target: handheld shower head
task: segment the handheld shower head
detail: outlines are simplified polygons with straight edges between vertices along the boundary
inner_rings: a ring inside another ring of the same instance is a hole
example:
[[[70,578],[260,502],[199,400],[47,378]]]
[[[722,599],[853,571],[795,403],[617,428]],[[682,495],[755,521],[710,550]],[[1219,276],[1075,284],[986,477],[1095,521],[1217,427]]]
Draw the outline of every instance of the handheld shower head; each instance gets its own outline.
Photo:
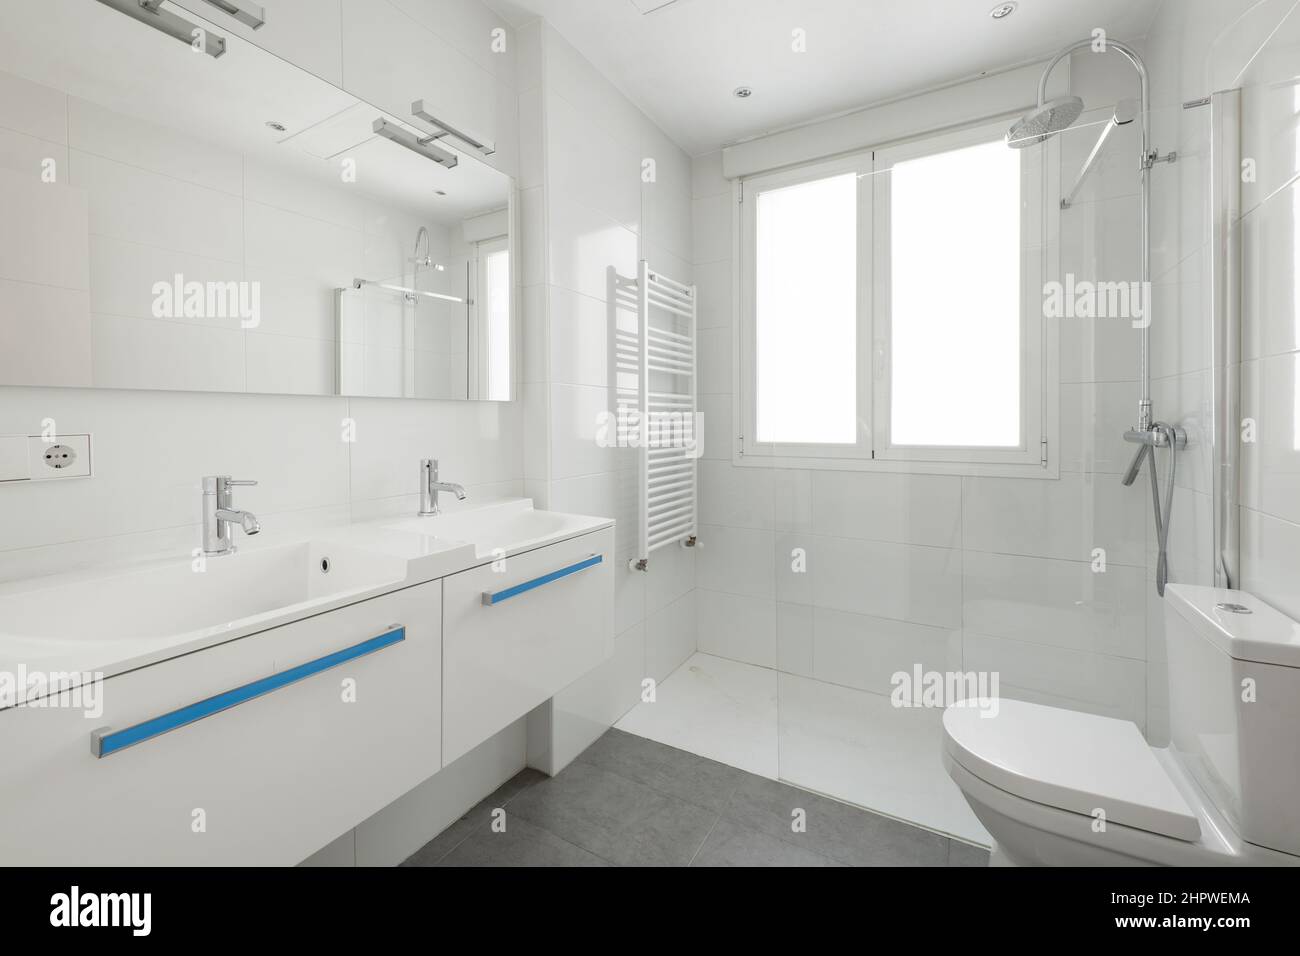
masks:
[[[1152,446],[1143,443],[1138,449],[1128,469],[1123,477],[1122,482],[1123,486],[1129,486],[1133,484],[1141,470],[1142,465],[1147,455],[1152,454]]]
[[[1042,142],[1072,125],[1083,112],[1084,104],[1080,97],[1068,95],[1045,101],[1012,125],[1007,134],[1007,145],[1020,150]]]

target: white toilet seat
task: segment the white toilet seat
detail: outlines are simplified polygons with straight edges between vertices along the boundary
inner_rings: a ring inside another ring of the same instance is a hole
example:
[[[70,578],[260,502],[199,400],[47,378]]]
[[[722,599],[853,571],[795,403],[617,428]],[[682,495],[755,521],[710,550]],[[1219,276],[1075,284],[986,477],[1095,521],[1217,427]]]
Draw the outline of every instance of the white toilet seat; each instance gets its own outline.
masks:
[[[1113,866],[1132,865],[1213,866],[1250,865],[1300,865],[1300,858],[1251,845],[1241,840],[1168,751],[1148,747],[1142,740],[1142,755],[1132,750],[1131,739],[1120,744],[1124,751],[1123,767],[1137,767],[1148,785],[1156,772],[1178,798],[1170,801],[1167,790],[1148,794],[1142,787],[1121,786],[1117,795],[1101,792],[1120,781],[1101,760],[1094,740],[1079,734],[1111,734],[1122,741],[1129,732],[1109,725],[1123,722],[1031,703],[1000,699],[998,718],[979,718],[977,708],[949,708],[944,715],[944,764],[980,820],[995,840],[994,862],[1015,865]],[[1164,817],[1127,804],[1145,793],[1147,805],[1184,810],[1191,816],[1191,828],[1180,816]],[[1091,808],[1110,806],[1104,828],[1098,829]],[[1190,840],[1157,829],[1197,834]],[[968,723],[971,719],[987,721],[983,728]],[[1127,724],[1140,742],[1142,738],[1135,725]],[[1011,716],[996,729],[1003,713]],[[1135,820],[1150,828],[1131,825]]]
[[[1132,722],[1006,698],[979,706],[952,705],[943,715],[945,745],[950,755],[972,773],[999,788],[1026,800],[1182,840],[1195,840],[1201,835],[1197,816],[1157,760],[1138,729]]]

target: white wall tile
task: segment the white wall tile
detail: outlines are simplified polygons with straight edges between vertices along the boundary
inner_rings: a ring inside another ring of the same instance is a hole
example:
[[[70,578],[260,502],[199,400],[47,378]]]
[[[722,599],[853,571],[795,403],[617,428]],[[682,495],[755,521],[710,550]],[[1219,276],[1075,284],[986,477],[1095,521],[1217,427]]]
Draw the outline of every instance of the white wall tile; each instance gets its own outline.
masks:
[[[854,539],[778,534],[775,547],[776,596],[778,600],[942,627],[961,626],[961,551]],[[807,572],[796,572],[790,554],[796,547],[806,550]]]
[[[114,111],[77,97],[68,97],[68,143],[75,150],[95,155],[196,185],[238,196],[243,193],[243,159],[240,153],[217,143],[205,142],[171,128],[160,126],[143,119]]]
[[[698,643],[700,651],[729,659],[771,668],[777,666],[776,606],[772,598],[738,595],[702,589],[695,591],[698,617]]]
[[[733,300],[732,296],[733,268],[731,258],[696,266],[697,303],[698,325],[700,329],[724,328],[730,330],[732,326]]]
[[[1242,416],[1254,422],[1254,440],[1241,443],[1241,502],[1245,506],[1294,523],[1300,521],[1300,408],[1297,404],[1300,386],[1300,353],[1288,353],[1242,364]]]
[[[701,521],[708,523],[741,528],[770,529],[774,528],[774,470],[766,468],[748,468],[732,466],[731,462],[701,459],[699,463],[699,488]]]
[[[603,415],[613,415],[614,409],[611,391],[607,388],[553,384],[550,388],[551,475],[554,479],[614,471],[618,465],[616,449],[599,445],[597,439]]]
[[[718,150],[710,153],[695,157],[692,161],[692,198],[696,199],[708,197],[731,191],[731,183],[723,177],[722,151]]]
[[[834,684],[840,684],[887,695],[891,692],[893,674],[900,672],[911,674],[917,664],[925,671],[947,672],[961,669],[961,630],[926,626],[815,607],[813,612],[814,660],[813,677]]]
[[[612,386],[613,366],[609,330],[612,324],[610,309],[604,301],[558,287],[550,287],[550,380],[561,385]]]
[[[1251,510],[1242,508],[1241,518],[1242,589],[1254,594],[1293,619],[1300,620],[1300,576],[1296,570],[1300,565],[1300,525]]]
[[[53,286],[0,279],[0,377],[0,382],[15,384],[87,386],[93,381],[91,320],[88,292]]]
[[[1108,566],[1104,572],[1096,572],[1089,563],[986,553],[967,552],[964,557],[963,598],[963,626],[984,634],[1144,660],[1147,578],[1144,568]]]
[[[619,223],[578,203],[551,197],[548,204],[549,220],[548,250],[549,258],[549,279],[552,284],[604,301],[608,296],[611,282],[610,269],[625,277],[634,277],[637,271],[638,238],[636,233]]]
[[[0,127],[52,143],[67,145],[68,121],[68,97],[61,91],[41,85],[11,73],[0,71]]]
[[[732,200],[729,192],[700,199],[693,200],[693,248],[695,263],[707,263],[731,258],[733,251],[731,230],[732,218]]]
[[[696,592],[692,591],[664,609],[648,615],[646,621],[646,675],[662,682],[694,653],[696,648],[696,613],[695,600]]]
[[[779,602],[776,606],[777,650],[777,670],[805,677],[813,677],[814,654],[813,607]]]
[[[968,671],[999,673],[999,695],[1130,720],[1142,728],[1145,722],[1146,665],[1140,661],[991,637],[968,631],[963,634],[964,667]]]
[[[82,190],[57,183],[43,183],[33,176],[0,169],[0,205],[6,212],[0,219],[0,278],[86,291],[89,287],[88,250],[89,216],[87,194]]]
[[[696,587],[750,596],[770,597],[773,593],[776,576],[774,565],[773,532],[709,525],[700,527],[700,546],[696,565]]]
[[[1148,488],[1124,487],[1111,475],[1092,476],[1064,475],[1056,481],[997,478],[963,478],[963,542],[966,549],[1072,560],[1091,560],[1093,548],[1104,548],[1109,564],[1143,565],[1144,515],[1150,505]]]
[[[839,471],[814,471],[812,475],[813,511],[812,531],[820,535],[850,537],[943,547],[961,547],[961,478],[953,476],[913,475]]]
[[[243,208],[237,197],[79,151],[70,150],[70,184],[87,191],[90,197],[89,214],[91,233],[210,258],[237,261],[243,257]]]

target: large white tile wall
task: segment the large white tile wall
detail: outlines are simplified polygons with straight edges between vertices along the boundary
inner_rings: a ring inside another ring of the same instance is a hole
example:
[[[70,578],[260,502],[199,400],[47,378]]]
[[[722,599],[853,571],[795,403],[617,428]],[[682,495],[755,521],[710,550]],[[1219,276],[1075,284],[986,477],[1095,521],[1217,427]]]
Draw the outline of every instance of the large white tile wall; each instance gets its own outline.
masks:
[[[1128,461],[1122,434],[1136,416],[1138,340],[1126,320],[1062,320],[1061,477],[1049,480],[735,467],[732,463],[733,192],[717,153],[696,158],[693,165],[695,271],[700,290],[707,445],[702,470],[703,529],[696,570],[699,650],[886,696],[895,671],[963,669],[1000,672],[1002,694],[1146,722],[1146,488],[1124,488],[1118,480]],[[1138,142],[1126,130],[1098,174],[1061,219],[1062,271],[1084,278],[1138,279],[1138,189],[1131,173]],[[1087,56],[1074,58],[1071,84],[1090,108],[1083,120],[1104,120],[1118,99],[1132,94],[1124,83]],[[1062,140],[1062,177],[1073,177],[1095,138],[1095,125]],[[1094,573],[1090,563],[1094,547],[1107,550],[1106,573]],[[888,709],[902,733],[916,714]],[[794,570],[795,549],[802,549],[807,572]],[[781,763],[799,759],[791,746],[784,747]]]
[[[625,565],[635,551],[636,463],[633,450],[597,446],[598,415],[616,410],[612,329],[636,319],[615,309],[611,292],[615,274],[634,279],[640,257],[679,281],[692,282],[690,158],[550,26],[538,20],[520,30],[519,93],[523,230],[528,259],[523,265],[525,473],[527,491],[550,508],[616,518],[617,633],[613,658],[557,697],[549,717],[556,729],[549,767],[560,767],[640,700],[642,679],[662,680],[695,651],[694,553],[677,547],[656,552],[648,573],[630,572]],[[654,177],[646,182],[644,160],[654,160]]]
[[[1243,181],[1242,231],[1244,279],[1242,416],[1256,420],[1256,441],[1243,443],[1241,476],[1242,585],[1289,614],[1300,617],[1298,518],[1286,486],[1297,469],[1295,358],[1298,326],[1296,306],[1298,163],[1296,63],[1300,54],[1300,17],[1295,0],[1165,0],[1149,32],[1146,47],[1152,82],[1154,143],[1163,151],[1177,149],[1179,163],[1153,172],[1152,236],[1155,319],[1152,329],[1153,391],[1157,416],[1187,430],[1190,446],[1180,457],[1170,544],[1170,580],[1202,584],[1213,583],[1211,482],[1213,465],[1208,439],[1212,393],[1210,288],[1209,109],[1185,110],[1181,104],[1223,89],[1243,89],[1243,156],[1255,162],[1255,179]],[[1167,694],[1163,610],[1158,599],[1149,594],[1148,637],[1151,740],[1162,743],[1167,734]],[[1148,574],[1153,574],[1155,554],[1148,551]]]

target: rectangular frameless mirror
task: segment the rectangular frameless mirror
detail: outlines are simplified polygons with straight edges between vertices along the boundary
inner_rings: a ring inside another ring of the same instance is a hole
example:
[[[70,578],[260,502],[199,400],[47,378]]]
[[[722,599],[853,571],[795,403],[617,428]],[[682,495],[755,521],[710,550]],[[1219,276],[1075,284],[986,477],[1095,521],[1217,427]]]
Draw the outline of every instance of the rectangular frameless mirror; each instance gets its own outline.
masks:
[[[0,363],[0,384],[494,400],[511,399],[516,303],[512,179],[409,120],[393,117],[182,8],[129,0],[42,0],[9,8],[0,41]]]

